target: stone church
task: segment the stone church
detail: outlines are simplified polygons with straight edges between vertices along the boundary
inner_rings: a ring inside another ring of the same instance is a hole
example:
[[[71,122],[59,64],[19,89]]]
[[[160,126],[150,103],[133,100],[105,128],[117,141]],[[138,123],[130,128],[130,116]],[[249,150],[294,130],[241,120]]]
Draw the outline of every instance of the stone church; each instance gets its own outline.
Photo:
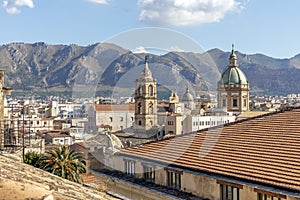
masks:
[[[225,71],[222,74],[221,79],[218,83],[217,87],[218,95],[218,104],[219,108],[223,108],[228,112],[232,112],[236,114],[239,114],[243,112],[249,111],[249,83],[245,75],[242,71],[238,66],[237,61],[237,57],[234,51],[233,47],[229,59],[229,64]]]

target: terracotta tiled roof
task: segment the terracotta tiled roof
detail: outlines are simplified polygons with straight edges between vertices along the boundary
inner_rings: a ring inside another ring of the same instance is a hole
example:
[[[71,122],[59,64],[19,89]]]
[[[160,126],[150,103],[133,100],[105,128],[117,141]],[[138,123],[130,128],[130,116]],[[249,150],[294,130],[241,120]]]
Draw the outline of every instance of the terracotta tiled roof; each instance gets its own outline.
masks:
[[[95,178],[93,174],[82,174],[82,178],[85,185],[96,188],[99,188],[105,190],[106,188],[106,184],[102,181],[99,180]]]
[[[117,111],[115,112],[121,111],[125,111],[134,112],[135,110],[135,105],[133,104],[97,104],[96,107],[96,111]]]
[[[254,117],[267,114],[271,112],[267,111],[246,111],[248,112],[244,112],[237,116],[237,120],[240,120]]]
[[[229,176],[235,178],[263,183],[300,191],[300,109],[294,109],[294,110],[273,114],[239,122],[230,124],[226,126],[201,131],[197,133],[180,136],[173,139],[150,143],[143,146],[130,148],[122,151],[121,154],[155,161],[167,164],[172,164],[176,167],[189,169],[197,171]]]
[[[64,134],[54,133],[49,133],[49,135],[48,133],[49,137],[53,138],[57,138],[57,137],[61,138],[72,137],[72,136]]]

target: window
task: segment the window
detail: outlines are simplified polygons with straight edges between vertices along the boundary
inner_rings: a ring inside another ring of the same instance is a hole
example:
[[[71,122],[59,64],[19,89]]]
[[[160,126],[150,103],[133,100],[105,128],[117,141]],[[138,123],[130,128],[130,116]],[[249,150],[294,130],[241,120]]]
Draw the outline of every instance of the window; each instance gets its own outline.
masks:
[[[135,162],[133,161],[126,160],[125,163],[125,173],[128,175],[134,175],[135,173]]]
[[[149,182],[153,182],[154,184],[155,180],[155,168],[152,166],[146,166],[146,165],[142,168],[144,168],[144,179]]]
[[[174,125],[174,122],[172,121],[168,121],[168,125]]]
[[[112,122],[113,122],[113,118],[111,117],[109,117],[109,121]]]
[[[223,99],[222,102],[223,107],[226,107],[226,99]]]
[[[134,121],[134,117],[131,117],[131,121]]]
[[[281,198],[279,197],[275,197],[270,195],[259,193],[258,194],[258,198],[256,199],[261,200],[281,200]]]
[[[142,107],[141,103],[138,103],[138,114],[142,114]]]
[[[243,101],[243,106],[246,107],[247,107],[247,102],[245,98]]]
[[[124,118],[122,117],[120,117],[120,121],[123,122]]]
[[[138,122],[138,125],[142,125],[142,123],[140,119]]]
[[[142,96],[142,88],[143,87],[139,86],[138,91],[138,96]]]
[[[281,200],[286,199],[286,195],[274,193],[272,192],[261,190],[256,188],[255,187],[254,192],[257,192],[257,200]]]
[[[220,187],[221,200],[239,200],[239,188],[232,186],[221,184]]]
[[[149,105],[149,114],[153,114],[153,104],[151,102]]]
[[[148,87],[149,91],[149,96],[153,96],[153,86],[151,85]]]
[[[120,126],[120,129],[123,130],[123,126]]]
[[[179,172],[171,171],[167,171],[167,186],[173,188],[177,189],[181,189],[181,173]]]
[[[237,107],[238,106],[237,99],[233,99],[233,103],[232,101],[233,105],[232,103],[233,107]]]

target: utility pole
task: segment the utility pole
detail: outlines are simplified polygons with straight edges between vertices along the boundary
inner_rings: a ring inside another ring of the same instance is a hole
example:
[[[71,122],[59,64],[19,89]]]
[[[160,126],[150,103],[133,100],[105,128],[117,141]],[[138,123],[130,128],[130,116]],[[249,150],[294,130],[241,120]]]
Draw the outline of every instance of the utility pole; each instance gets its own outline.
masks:
[[[24,105],[23,108],[22,114],[23,128],[23,133],[22,148],[22,159],[24,163],[25,153],[25,134],[24,119],[24,114],[25,110],[24,109]]]

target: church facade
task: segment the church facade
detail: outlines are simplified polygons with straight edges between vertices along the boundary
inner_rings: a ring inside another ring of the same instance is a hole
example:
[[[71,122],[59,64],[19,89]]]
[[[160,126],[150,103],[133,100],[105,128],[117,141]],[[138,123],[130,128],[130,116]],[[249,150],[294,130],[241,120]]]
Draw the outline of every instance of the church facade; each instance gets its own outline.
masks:
[[[237,61],[237,57],[235,53],[233,47],[229,59],[229,64],[225,71],[222,74],[221,79],[218,83],[217,87],[218,97],[218,107],[223,109],[229,112],[234,112],[235,114],[239,114],[243,112],[249,111],[249,83],[245,75],[242,71],[238,66]]]

